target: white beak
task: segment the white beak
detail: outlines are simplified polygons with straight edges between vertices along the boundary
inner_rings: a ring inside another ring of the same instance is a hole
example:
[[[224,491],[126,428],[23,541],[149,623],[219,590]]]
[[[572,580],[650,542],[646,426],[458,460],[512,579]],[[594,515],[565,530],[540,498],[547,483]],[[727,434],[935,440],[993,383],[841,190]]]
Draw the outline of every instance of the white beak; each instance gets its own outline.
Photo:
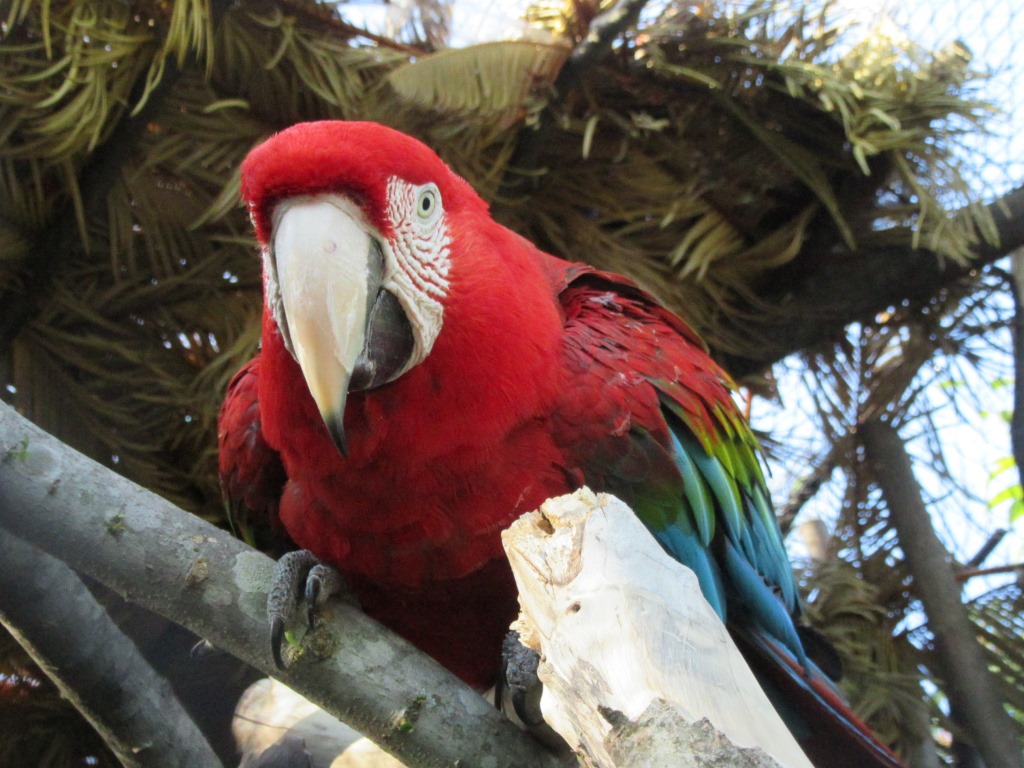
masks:
[[[350,379],[366,343],[367,316],[370,297],[370,257],[373,241],[355,204],[340,196],[324,195],[313,197],[301,197],[283,201],[274,212],[272,252],[283,310],[282,316],[287,327],[282,329],[290,344],[314,400],[339,450],[345,454],[343,423],[345,402]]]

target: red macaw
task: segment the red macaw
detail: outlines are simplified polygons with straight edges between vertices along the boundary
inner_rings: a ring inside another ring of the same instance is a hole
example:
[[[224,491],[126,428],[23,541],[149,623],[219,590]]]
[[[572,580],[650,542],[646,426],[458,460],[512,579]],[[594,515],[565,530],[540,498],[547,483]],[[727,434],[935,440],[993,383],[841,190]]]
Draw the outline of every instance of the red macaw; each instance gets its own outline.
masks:
[[[494,221],[482,199],[423,143],[371,122],[324,122],[294,125],[252,150],[242,166],[242,189],[263,253],[265,298],[261,353],[234,380],[221,414],[221,476],[229,497],[280,522],[292,540],[346,576],[366,611],[477,687],[494,682],[501,642],[516,611],[516,592],[498,535],[519,515],[583,485],[615,494],[630,504],[665,549],[696,572],[706,598],[729,625],[769,689],[778,689],[799,721],[791,727],[812,759],[829,766],[899,765],[845,706],[833,687],[808,659],[796,624],[800,611],[797,589],[763,480],[757,444],[731,398],[732,383],[686,324],[625,278],[552,257]]]

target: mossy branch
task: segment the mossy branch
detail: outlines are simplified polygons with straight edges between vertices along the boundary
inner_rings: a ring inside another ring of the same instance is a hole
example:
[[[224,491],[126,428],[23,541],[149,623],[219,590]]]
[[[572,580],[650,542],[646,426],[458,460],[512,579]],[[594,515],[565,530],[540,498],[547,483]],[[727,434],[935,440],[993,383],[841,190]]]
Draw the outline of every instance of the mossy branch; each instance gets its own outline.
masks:
[[[328,604],[316,630],[303,637],[300,656],[283,673],[275,669],[270,655],[265,604],[274,562],[238,540],[90,460],[43,432],[6,405],[0,405],[0,527],[46,551],[125,597],[193,631],[229,653],[276,678],[367,735],[409,766],[492,765],[499,768],[555,766],[549,754],[505,719],[488,702],[426,656],[348,604]],[[398,727],[414,701],[417,709],[414,727]]]

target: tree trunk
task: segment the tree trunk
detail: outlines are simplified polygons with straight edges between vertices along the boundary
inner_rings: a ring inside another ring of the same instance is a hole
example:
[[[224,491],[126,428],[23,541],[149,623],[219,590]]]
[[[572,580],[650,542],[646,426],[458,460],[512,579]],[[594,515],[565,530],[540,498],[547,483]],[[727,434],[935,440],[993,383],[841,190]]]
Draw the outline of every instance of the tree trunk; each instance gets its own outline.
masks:
[[[525,514],[501,535],[516,580],[523,614],[517,625],[522,642],[542,654],[537,676],[545,684],[540,704],[544,718],[591,767],[616,768],[650,765],[684,768],[726,764],[735,768],[811,768],[811,764],[771,704],[720,619],[703,596],[695,574],[666,553],[632,511],[620,499],[583,488],[574,494],[547,500],[538,511]]]
[[[950,556],[936,535],[913,473],[911,461],[897,432],[890,424],[875,420],[858,428],[867,458],[885,499],[914,583],[914,588],[922,603],[935,641],[935,650],[951,707],[960,713],[988,768],[1019,768],[1024,765],[1009,718],[998,697],[999,684],[989,671],[962,601],[960,586],[951,567]]]

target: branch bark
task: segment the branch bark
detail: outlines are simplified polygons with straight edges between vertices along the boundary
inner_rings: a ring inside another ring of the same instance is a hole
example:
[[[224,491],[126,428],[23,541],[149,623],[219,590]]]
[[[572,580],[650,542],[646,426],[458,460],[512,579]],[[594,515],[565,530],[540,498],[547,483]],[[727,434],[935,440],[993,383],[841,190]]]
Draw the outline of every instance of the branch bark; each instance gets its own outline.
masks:
[[[988,768],[1020,768],[1024,763],[1015,739],[1011,722],[998,697],[999,685],[988,670],[961,598],[961,591],[952,568],[950,556],[936,535],[914,476],[910,459],[896,430],[884,421],[870,421],[858,429],[869,463],[879,484],[914,582],[914,589],[921,600],[935,641],[935,649],[951,708],[961,713]]]
[[[584,488],[571,495],[548,499],[538,511],[525,514],[501,535],[516,579],[523,614],[517,624],[522,642],[542,654],[537,674],[544,685],[540,706],[545,719],[589,765],[605,768],[669,764],[683,768],[725,764],[737,768],[812,768],[810,763],[764,693],[718,615],[704,599],[694,572],[668,556],[632,511],[620,499]]]
[[[1018,249],[1011,257],[1011,290],[1014,307],[1014,318],[1012,326],[1012,345],[1015,377],[1013,407],[1010,428],[1012,452],[1018,472],[1018,481],[1024,486],[1024,251]]]
[[[218,767],[222,764],[173,693],[170,684],[152,669],[133,643],[117,627],[74,572],[57,559],[42,552],[9,533],[0,533],[0,615],[1,621],[70,702],[87,718],[126,768],[165,768],[169,766]],[[66,631],[71,627],[89,631]]]
[[[502,717],[482,697],[403,640],[389,633],[353,606],[332,602],[325,607],[319,626],[303,639],[299,656],[284,673],[276,670],[270,657],[265,606],[274,562],[236,539],[80,455],[0,403],[0,526],[55,556],[125,597],[199,634],[217,646],[278,679],[354,727],[409,766],[448,767],[456,763],[539,768],[557,765],[547,752]]]

